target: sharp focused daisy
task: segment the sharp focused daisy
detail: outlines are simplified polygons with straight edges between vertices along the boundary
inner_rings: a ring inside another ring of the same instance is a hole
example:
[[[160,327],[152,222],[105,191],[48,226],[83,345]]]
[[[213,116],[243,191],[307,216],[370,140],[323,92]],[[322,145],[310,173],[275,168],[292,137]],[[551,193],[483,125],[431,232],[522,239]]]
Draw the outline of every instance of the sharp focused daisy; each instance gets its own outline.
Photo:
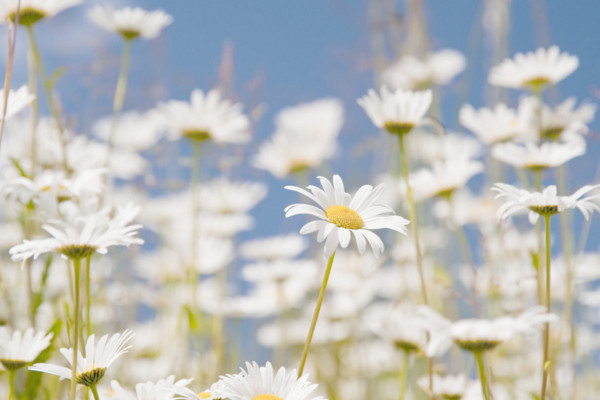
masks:
[[[319,177],[323,189],[311,185],[307,187],[309,191],[293,186],[285,186],[286,189],[298,192],[316,202],[321,208],[304,204],[292,204],[285,208],[286,217],[302,214],[307,214],[318,218],[318,220],[309,222],[301,228],[300,233],[304,234],[317,232],[317,242],[325,242],[325,256],[330,257],[339,246],[346,249],[353,235],[360,254],[364,254],[368,242],[376,257],[384,250],[383,242],[372,230],[385,229],[391,229],[403,234],[407,232],[405,226],[410,222],[403,217],[395,215],[393,210],[388,206],[376,203],[383,192],[385,185],[381,184],[374,188],[370,185],[364,185],[353,196],[345,192],[343,181],[338,175],[334,175],[332,184],[327,178]]]
[[[30,93],[28,88],[25,84],[16,90],[10,90],[8,96],[6,112],[4,119],[9,119],[18,113],[26,107],[35,99],[35,95]],[[2,119],[2,113],[4,109],[4,90],[0,88],[0,119]]]
[[[543,48],[538,48],[535,52],[521,53],[517,53],[513,59],[506,59],[491,69],[488,79],[490,84],[497,86],[512,88],[527,88],[538,89],[548,85],[555,84],[569,75],[578,67],[579,61],[577,57],[566,53],[561,53],[557,46],[553,46],[547,49]]]
[[[222,98],[221,92],[217,89],[213,89],[206,94],[197,88],[191,94],[190,102],[174,100],[159,105],[158,110],[164,119],[164,123],[170,134],[171,139],[186,137],[191,140],[198,141],[212,140],[217,143],[244,143],[250,140],[250,119],[241,112],[243,105]]]
[[[95,386],[102,378],[111,364],[131,347],[126,344],[134,335],[133,331],[127,330],[124,332],[115,334],[111,336],[105,334],[97,342],[94,334],[88,338],[85,348],[85,357],[78,351],[78,357],[76,379],[77,383],[88,387]],[[47,363],[37,363],[30,367],[29,370],[47,373],[59,376],[60,380],[71,379],[72,373],[72,369],[61,366]],[[72,348],[61,348],[60,352],[71,364],[73,350]]]
[[[107,253],[108,247],[117,245],[126,246],[133,244],[143,244],[143,240],[137,237],[137,232],[142,226],[138,224],[129,225],[139,212],[139,208],[131,203],[117,209],[113,218],[109,216],[111,209],[107,207],[96,213],[85,216],[78,216],[67,222],[60,220],[51,220],[41,227],[52,236],[51,238],[35,240],[25,240],[22,244],[12,247],[9,252],[13,260],[25,260],[31,257],[36,258],[41,254],[48,252],[56,252],[72,259],[79,259],[87,257],[96,252],[103,254]]]
[[[549,216],[563,211],[567,209],[576,208],[580,210],[587,220],[591,212],[595,211],[600,211],[600,207],[599,203],[600,195],[595,194],[585,197],[585,195],[600,188],[600,185],[587,185],[582,187],[573,194],[569,196],[558,196],[556,186],[552,185],[547,187],[541,192],[530,192],[526,190],[517,188],[511,185],[502,183],[496,183],[492,188],[493,191],[497,192],[496,199],[501,199],[505,201],[499,208],[497,212],[497,216],[499,220],[507,219],[514,214],[529,211],[529,222],[534,223],[538,220],[539,216]]]
[[[298,379],[296,369],[287,370],[282,366],[275,374],[271,365],[268,361],[265,366],[261,367],[255,362],[250,363],[246,362],[246,369],[235,375],[228,375],[221,378],[223,394],[230,400],[325,400],[322,396],[311,395],[318,385],[309,382],[307,375],[302,376]]]
[[[52,333],[36,332],[31,328],[26,329],[25,332],[17,331],[10,332],[8,328],[4,327],[0,327],[0,363],[8,370],[15,370],[23,367],[36,359],[41,352],[48,347],[53,336]]]
[[[432,94],[431,90],[416,92],[399,89],[395,91],[391,91],[383,85],[380,90],[380,94],[371,89],[366,96],[358,99],[358,103],[366,112],[375,126],[382,128],[393,134],[403,135],[409,132],[420,123],[431,104],[432,100]]]
[[[65,9],[76,5],[82,2],[82,0],[20,0],[19,17],[19,24],[29,26],[42,19],[52,17]],[[0,2],[0,15],[3,21],[10,20],[14,23],[19,2],[18,0],[6,0]]]
[[[115,10],[109,5],[102,6],[97,4],[89,13],[89,18],[98,26],[110,32],[115,32],[121,34],[125,39],[130,40],[139,37],[150,39],[156,38],[164,28],[172,23],[173,18],[162,10],[147,11],[138,7],[126,7],[122,9]]]

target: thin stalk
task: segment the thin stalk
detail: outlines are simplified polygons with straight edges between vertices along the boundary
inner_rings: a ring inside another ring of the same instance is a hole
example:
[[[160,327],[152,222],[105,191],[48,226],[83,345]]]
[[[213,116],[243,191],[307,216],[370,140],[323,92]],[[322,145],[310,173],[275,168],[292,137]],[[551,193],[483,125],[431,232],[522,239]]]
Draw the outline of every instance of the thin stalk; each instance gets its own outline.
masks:
[[[69,174],[71,172],[68,165],[67,150],[67,144],[64,135],[64,127],[62,123],[59,111],[52,96],[53,86],[53,82],[49,79],[43,63],[41,57],[33,29],[31,25],[27,25],[28,36],[30,44],[30,48],[44,85],[46,98],[52,115],[55,121],[57,129],[59,132],[59,136],[63,153],[63,166],[65,173]]]
[[[90,281],[91,281],[90,277],[90,273],[91,255],[86,258],[86,335],[89,336],[92,334],[91,329],[91,298]]]
[[[14,58],[14,51],[19,22],[20,0],[18,0],[15,19],[14,23],[9,23],[8,28],[7,40],[8,42],[7,67],[5,74],[3,98],[2,118],[0,118],[0,143],[1,143],[8,103],[8,98]]]
[[[108,139],[108,150],[105,165],[107,168],[110,163],[110,159],[114,145],[114,138],[119,117],[122,111],[126,92],[128,73],[132,44],[132,39],[125,39],[122,53],[120,70],[113,100],[113,111]]]
[[[544,216],[545,222],[546,257],[546,306],[548,314],[550,311],[550,282],[551,284],[550,270],[550,215]],[[543,370],[541,394],[540,400],[544,400],[546,392],[547,384],[549,361],[549,322],[545,322],[544,341]]]
[[[536,225],[536,234],[538,245],[538,259],[536,268],[538,296],[538,302],[541,306],[544,304],[543,281],[543,271],[541,267],[543,258],[542,237],[541,221],[539,219]],[[542,190],[542,181],[543,179],[541,170],[534,170],[534,183],[536,191],[541,192]]]
[[[100,397],[97,391],[97,389],[96,385],[91,385],[90,388],[92,392],[93,396],[95,400],[100,400]]]
[[[7,399],[11,400],[15,398],[16,394],[15,388],[16,370],[10,369],[9,372],[9,398]]]
[[[405,400],[408,383],[408,372],[410,360],[410,351],[405,349],[404,350],[404,356],[402,368],[400,372],[400,393],[399,400]]]
[[[335,250],[329,259],[325,273],[315,309],[310,327],[305,344],[303,351],[302,358],[299,368],[298,373],[298,379],[302,376],[308,353],[318,318],[326,289],[332,266],[335,255]]]
[[[74,323],[72,337],[73,337],[72,366],[72,373],[70,385],[70,400],[75,400],[76,394],[76,389],[77,381],[76,383],[77,369],[77,361],[79,338],[79,327],[80,289],[80,276],[81,258],[73,258],[74,274]]]
[[[405,179],[407,193],[406,194],[409,205],[409,213],[411,224],[410,224],[415,246],[416,260],[418,268],[420,280],[422,295],[424,304],[428,306],[428,298],[425,284],[421,254],[421,250],[419,242],[417,217],[415,203],[413,197],[413,192],[409,180],[409,170],[404,141],[404,135],[400,133],[399,138],[401,158],[404,181]]]
[[[478,366],[479,373],[482,390],[483,395],[486,400],[490,400],[491,391],[488,385],[485,370],[485,366],[483,356],[483,351],[476,351],[472,353],[474,353]]]

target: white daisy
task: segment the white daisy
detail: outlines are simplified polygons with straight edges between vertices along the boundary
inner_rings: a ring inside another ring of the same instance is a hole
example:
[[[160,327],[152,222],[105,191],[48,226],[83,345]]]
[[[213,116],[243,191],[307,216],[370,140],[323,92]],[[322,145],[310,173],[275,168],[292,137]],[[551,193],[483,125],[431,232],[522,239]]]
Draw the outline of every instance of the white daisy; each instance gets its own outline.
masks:
[[[174,140],[183,137],[196,141],[212,140],[217,143],[244,143],[250,140],[250,119],[241,112],[243,105],[222,98],[220,90],[214,89],[205,94],[202,90],[197,89],[191,92],[190,102],[172,100],[166,103],[159,104],[158,111],[163,117],[164,123],[170,134],[170,138]]]
[[[311,185],[307,187],[311,192],[295,186],[285,186],[286,189],[298,192],[316,202],[321,208],[304,204],[292,204],[285,208],[286,217],[301,214],[308,214],[318,218],[318,220],[309,222],[301,228],[300,233],[305,234],[317,231],[317,242],[325,242],[325,255],[329,258],[339,246],[346,249],[351,239],[351,235],[355,238],[360,255],[364,253],[368,242],[377,257],[384,249],[383,241],[371,230],[387,228],[403,234],[407,232],[405,227],[409,221],[395,214],[389,206],[376,203],[384,190],[385,185],[381,184],[374,188],[370,185],[364,185],[352,196],[344,191],[343,181],[338,175],[334,175],[332,183],[324,177],[319,177],[323,189]]]
[[[569,137],[565,137],[566,141],[562,142],[544,142],[540,144],[529,142],[523,144],[519,144],[510,142],[496,144],[492,150],[492,156],[497,159],[503,162],[518,168],[526,168],[534,170],[538,170],[557,167],[566,163],[574,158],[584,155],[586,151],[586,144],[584,139],[576,134]]]
[[[239,251],[243,258],[258,260],[282,260],[291,259],[297,256],[305,250],[307,246],[306,240],[301,236],[295,233],[289,233],[291,234],[281,235],[264,238],[255,239],[247,241],[240,246]]]
[[[417,384],[425,393],[432,395],[434,399],[458,400],[463,398],[468,383],[467,378],[464,374],[440,376],[435,373],[432,377],[433,387],[433,392],[430,393],[430,376],[422,376],[417,380]]]
[[[409,132],[422,121],[423,117],[431,105],[432,99],[432,94],[431,90],[422,91],[418,92],[406,91],[399,89],[392,92],[386,86],[381,86],[379,95],[372,89],[369,90],[368,94],[357,101],[360,106],[364,109],[374,125],[380,128],[384,128],[389,132],[393,134],[403,135]]]
[[[569,133],[573,132],[583,134],[587,133],[587,125],[593,120],[597,108],[596,104],[590,103],[582,104],[575,109],[576,99],[572,97],[565,100],[554,108],[547,105],[543,104],[541,109],[542,137],[546,139],[561,139]]]
[[[510,109],[505,104],[501,103],[496,105],[493,109],[483,108],[476,110],[470,105],[464,105],[459,112],[460,123],[475,134],[480,140],[489,145],[490,144],[508,141],[525,136],[528,129],[528,120],[524,117],[522,107],[517,110]]]
[[[135,387],[135,394],[121,387],[121,386],[118,382],[113,380],[111,383],[111,387],[113,392],[111,399],[116,400],[172,400],[175,395],[190,389],[186,387],[191,383],[192,379],[182,379],[175,382],[175,377],[172,375],[165,379],[161,379],[156,382],[149,381],[144,383],[138,383]]]
[[[162,10],[158,9],[150,12],[138,7],[126,7],[115,11],[110,5],[97,5],[89,11],[89,18],[98,26],[110,32],[115,32],[121,34],[125,39],[130,40],[139,37],[150,39],[156,38],[164,28],[172,23],[173,18]]]
[[[586,185],[579,189],[573,194],[569,196],[557,196],[557,188],[553,185],[547,187],[541,192],[530,192],[526,190],[517,188],[511,185],[502,183],[496,183],[491,189],[498,193],[495,198],[506,201],[498,208],[497,217],[500,220],[506,219],[515,214],[529,211],[529,221],[534,224],[538,219],[540,215],[547,216],[555,214],[571,208],[578,208],[587,220],[591,212],[595,211],[600,211],[600,206],[598,202],[600,195],[593,195],[586,197],[581,197],[592,191],[599,189],[600,185]]]
[[[535,52],[529,52],[525,54],[517,53],[513,59],[506,59],[491,69],[488,79],[490,84],[497,86],[513,88],[540,88],[547,85],[555,84],[569,75],[578,67],[579,61],[577,57],[566,53],[560,53],[558,46],[553,46],[548,49],[543,48],[539,48]]]
[[[48,347],[54,333],[34,332],[33,328],[26,329],[24,333],[16,330],[11,333],[9,329],[4,326],[0,328],[0,362],[7,370],[16,370],[35,360],[42,351]]]
[[[140,152],[151,148],[156,145],[161,138],[161,119],[154,110],[145,113],[130,111],[122,114],[119,119],[113,138],[113,145],[117,148],[132,151]],[[93,129],[95,136],[107,142],[109,139],[112,121],[112,116],[101,119],[94,124]]]
[[[35,95],[29,92],[28,86],[24,85],[16,90],[9,90],[8,101],[6,112],[4,119],[8,120],[15,115],[25,108],[35,99]],[[0,121],[2,118],[1,114],[4,108],[4,90],[0,88]]]
[[[67,8],[80,4],[83,0],[20,0],[19,17],[19,24],[29,26],[42,19],[52,17]],[[16,13],[19,0],[4,0],[0,2],[0,15],[2,22],[9,20],[15,22]]]
[[[109,339],[109,335],[104,335],[96,343],[95,335],[91,335],[86,342],[85,351],[85,357],[78,351],[76,382],[79,384],[86,386],[96,385],[102,378],[105,374],[108,367],[131,347],[126,344],[134,335],[133,331],[127,330],[121,334],[119,333],[112,335]],[[60,380],[71,379],[72,375],[72,369],[54,364],[44,363],[37,363],[30,367],[29,370],[52,374],[59,376]],[[61,348],[60,352],[71,364],[73,349]]]
[[[238,182],[232,181],[224,177],[220,177],[210,181],[204,182],[198,190],[198,196],[200,199],[200,206],[203,211],[221,214],[244,213],[250,210],[266,197],[267,193],[267,186],[261,182]]]
[[[453,78],[464,70],[466,66],[466,61],[464,56],[458,51],[450,49],[444,49],[428,55],[426,59],[422,60],[410,55],[405,56],[383,71],[382,76],[383,82],[395,89],[415,90],[421,88],[426,88],[435,85],[444,85],[450,82]]]
[[[41,227],[52,236],[51,238],[35,240],[26,240],[21,244],[10,249],[9,253],[14,261],[27,259],[31,257],[35,259],[41,254],[48,252],[57,252],[72,259],[88,257],[95,252],[106,255],[108,247],[117,245],[126,246],[133,244],[143,244],[143,240],[137,237],[137,232],[142,226],[137,224],[129,225],[139,212],[139,207],[129,203],[124,206],[118,207],[114,216],[110,217],[111,207],[106,207],[98,212],[90,215],[73,217],[70,221],[51,220]]]
[[[308,376],[304,375],[298,378],[296,369],[288,369],[281,367],[275,375],[271,363],[267,362],[265,366],[261,367],[255,362],[250,363],[246,361],[246,370],[242,369],[241,373],[234,375],[228,375],[221,378],[223,386],[223,392],[229,400],[324,400],[323,396],[315,396],[311,394],[319,385],[311,383],[307,380]]]

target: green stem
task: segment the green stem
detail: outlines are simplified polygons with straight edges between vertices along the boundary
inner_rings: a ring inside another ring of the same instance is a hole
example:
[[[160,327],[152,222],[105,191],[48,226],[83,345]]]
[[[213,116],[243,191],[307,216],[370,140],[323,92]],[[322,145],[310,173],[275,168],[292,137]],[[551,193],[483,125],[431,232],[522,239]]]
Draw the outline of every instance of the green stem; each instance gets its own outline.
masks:
[[[90,273],[91,255],[86,258],[86,334],[88,337],[92,334],[91,329],[91,299],[90,280],[91,282]]]
[[[404,352],[404,357],[403,364],[402,368],[400,372],[400,393],[399,400],[404,400],[406,396],[406,392],[408,384],[408,372],[410,360],[410,351],[405,349]]]
[[[20,0],[17,4],[16,20],[14,24],[9,26],[7,38],[8,38],[8,45],[7,64],[4,81],[3,94],[3,106],[1,111],[0,126],[0,144],[4,130],[5,119],[8,105],[8,99],[13,66],[14,62],[14,50],[16,42],[20,4]]]
[[[485,370],[485,366],[483,356],[483,351],[475,351],[474,353],[478,366],[482,391],[485,400],[489,400],[491,393],[491,391],[488,385]]]
[[[33,29],[32,25],[26,25],[27,29],[31,52],[42,79],[45,89],[45,94],[52,115],[55,121],[61,143],[63,154],[63,166],[65,173],[69,174],[71,172],[68,165],[67,152],[67,144],[64,135],[64,130],[59,111],[52,96],[54,82],[49,79],[43,63],[41,57]]]
[[[16,394],[15,387],[16,370],[10,369],[9,372],[9,400],[10,400],[14,399]]]
[[[132,39],[125,39],[122,53],[120,70],[116,88],[115,91],[113,103],[113,111],[108,139],[108,149],[106,161],[106,166],[108,167],[110,163],[110,158],[114,145],[114,137],[116,133],[116,129],[120,115],[122,111],[126,92],[127,82],[127,78],[130,60],[132,44]]]
[[[70,400],[75,400],[77,381],[76,383],[77,369],[77,361],[79,338],[79,330],[80,286],[80,270],[81,258],[73,258],[74,272],[74,323],[72,335],[73,340],[72,365],[72,373],[70,385]]]
[[[407,194],[406,194],[409,207],[410,224],[415,246],[415,254],[420,280],[422,295],[424,304],[428,306],[428,298],[426,289],[421,254],[418,232],[418,227],[415,203],[413,197],[413,192],[409,180],[409,170],[404,141],[404,134],[398,134],[399,138],[403,175],[406,185]]]
[[[298,373],[298,379],[302,376],[308,353],[320,311],[331,270],[333,262],[335,255],[335,250],[329,259],[325,273],[315,309],[313,317],[307,337],[303,351],[302,358],[299,368]]]
[[[543,258],[542,235],[541,222],[539,219],[536,225],[536,233],[538,245],[537,263],[536,268],[538,296],[538,302],[541,306],[544,304],[543,275],[542,262]],[[534,183],[536,191],[541,192],[542,190],[542,183],[543,179],[542,175],[542,171],[538,169],[533,171],[534,173]]]
[[[550,295],[550,283],[551,285],[550,268],[551,264],[550,257],[550,215],[545,215],[545,229],[546,251],[546,307],[548,314],[550,311],[551,298]],[[544,335],[544,346],[542,386],[540,400],[544,400],[546,392],[549,362],[549,322],[546,321]]]
[[[96,385],[91,385],[90,388],[92,392],[93,396],[95,400],[100,400],[100,397],[97,391],[97,389]]]

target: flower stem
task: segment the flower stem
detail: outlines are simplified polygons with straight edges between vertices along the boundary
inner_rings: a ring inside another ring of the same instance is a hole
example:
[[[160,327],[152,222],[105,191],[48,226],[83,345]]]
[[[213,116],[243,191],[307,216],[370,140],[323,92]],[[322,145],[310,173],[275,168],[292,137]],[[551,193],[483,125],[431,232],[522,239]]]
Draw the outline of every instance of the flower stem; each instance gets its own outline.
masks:
[[[9,370],[9,395],[8,399],[10,400],[14,399],[16,394],[15,390],[15,386],[16,370],[10,369]]]
[[[402,368],[400,372],[400,393],[399,400],[404,400],[406,396],[406,391],[408,384],[408,372],[410,360],[410,351],[405,349],[404,352],[404,357],[403,364]]]
[[[6,112],[7,112],[8,100],[12,70],[14,62],[14,50],[16,42],[20,4],[20,0],[17,3],[16,19],[14,23],[8,25],[8,46],[7,63],[4,82],[3,105],[1,112],[0,125],[0,144],[3,135]]]
[[[115,91],[113,103],[113,111],[107,145],[108,146],[108,150],[105,162],[107,168],[110,164],[110,159],[114,144],[114,138],[118,121],[122,110],[126,92],[128,71],[132,45],[132,39],[125,39],[122,53],[120,70],[116,88]]]
[[[79,332],[79,312],[80,304],[79,306],[80,298],[80,270],[81,258],[73,258],[74,272],[74,322],[72,336],[73,340],[72,363],[72,373],[70,385],[70,400],[75,400],[76,390],[77,363]]]
[[[403,175],[406,185],[406,194],[409,207],[409,213],[411,224],[410,224],[415,246],[415,251],[416,261],[418,268],[422,294],[424,304],[428,306],[428,300],[425,283],[421,256],[421,252],[418,233],[418,227],[415,203],[413,197],[413,192],[409,180],[409,170],[404,141],[404,135],[398,135],[399,138]]]
[[[100,397],[97,391],[97,389],[96,385],[91,385],[90,388],[92,392],[93,396],[95,400],[100,400]]]
[[[91,282],[90,273],[91,255],[86,258],[86,335],[89,336],[91,335],[91,299],[90,280]]]
[[[550,216],[544,216],[545,220],[545,229],[546,251],[546,304],[547,312],[550,313],[550,282],[551,284],[550,269],[551,262],[550,257]],[[549,361],[549,322],[546,321],[544,335],[543,366],[542,384],[540,400],[544,400],[546,392],[547,384]]]
[[[485,400],[489,400],[491,392],[488,386],[485,370],[485,366],[483,356],[483,351],[475,351],[474,353],[478,366],[482,391]]]
[[[302,358],[299,368],[298,373],[298,379],[302,376],[308,353],[320,311],[328,281],[332,266],[335,255],[335,250],[329,259],[318,298],[313,317],[309,331],[307,337],[303,351]]]

